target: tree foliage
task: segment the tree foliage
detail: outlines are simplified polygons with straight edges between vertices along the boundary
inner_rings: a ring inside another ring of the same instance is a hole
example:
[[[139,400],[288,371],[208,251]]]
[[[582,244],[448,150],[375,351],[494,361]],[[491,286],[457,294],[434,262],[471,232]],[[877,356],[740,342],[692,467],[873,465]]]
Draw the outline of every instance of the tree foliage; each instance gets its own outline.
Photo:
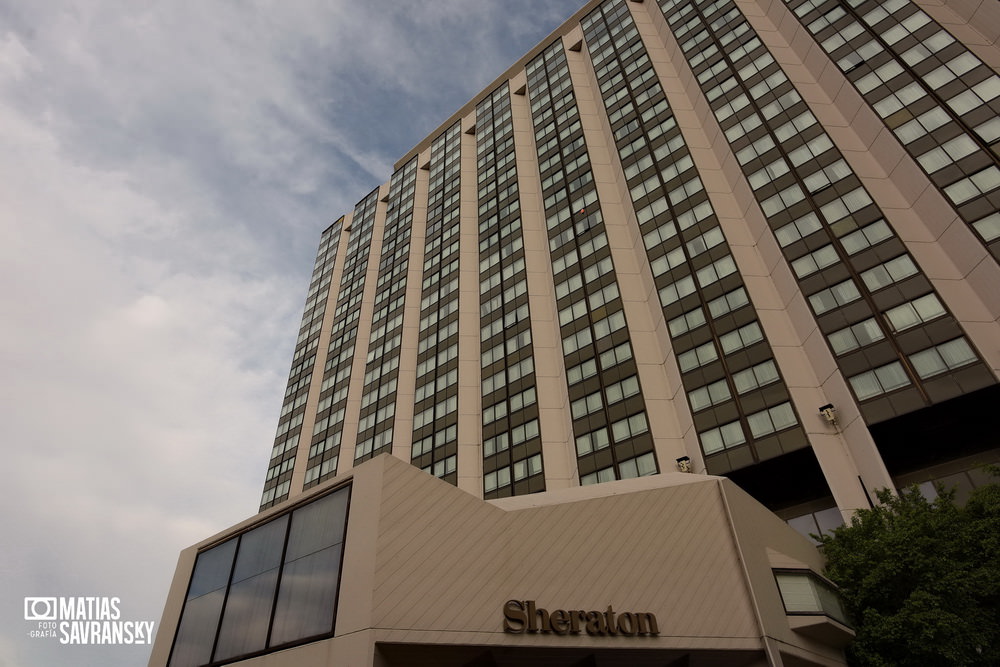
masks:
[[[954,490],[938,489],[938,498],[928,502],[914,486],[896,496],[887,491],[878,494],[880,506],[857,512],[849,524],[820,539],[828,563],[827,576],[838,585],[858,636],[847,651],[850,663],[857,665],[888,666],[921,666],[1000,665],[1000,485],[994,484],[978,488],[963,507],[956,502]]]

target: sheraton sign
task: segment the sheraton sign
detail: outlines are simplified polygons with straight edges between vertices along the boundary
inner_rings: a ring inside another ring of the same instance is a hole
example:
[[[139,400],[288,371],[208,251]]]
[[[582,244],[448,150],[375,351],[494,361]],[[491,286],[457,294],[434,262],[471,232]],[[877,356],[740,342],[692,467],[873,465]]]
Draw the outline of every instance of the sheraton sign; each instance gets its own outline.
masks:
[[[503,607],[504,620],[503,625],[504,632],[512,634],[533,633],[549,633],[560,635],[585,633],[592,636],[621,636],[658,635],[657,621],[654,614],[647,612],[633,612],[617,613],[610,604],[605,611],[567,610],[558,609],[550,612],[546,609],[536,607],[535,601],[508,600]]]

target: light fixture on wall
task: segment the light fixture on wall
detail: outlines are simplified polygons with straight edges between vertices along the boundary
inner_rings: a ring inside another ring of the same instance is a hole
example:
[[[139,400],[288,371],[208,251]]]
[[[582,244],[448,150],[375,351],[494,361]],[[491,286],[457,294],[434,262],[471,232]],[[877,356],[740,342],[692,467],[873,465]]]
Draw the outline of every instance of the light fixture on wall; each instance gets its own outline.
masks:
[[[835,425],[837,424],[837,420],[836,409],[833,404],[827,404],[820,407],[819,410],[820,414],[825,418],[828,423]]]

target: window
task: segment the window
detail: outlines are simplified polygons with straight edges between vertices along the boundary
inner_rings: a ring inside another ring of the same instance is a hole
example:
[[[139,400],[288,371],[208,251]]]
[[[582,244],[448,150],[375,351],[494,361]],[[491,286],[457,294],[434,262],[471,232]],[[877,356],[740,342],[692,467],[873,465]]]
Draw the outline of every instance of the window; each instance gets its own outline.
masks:
[[[572,367],[567,370],[567,382],[571,385],[593,376],[597,375],[597,365],[594,359],[590,359],[579,365]]]
[[[573,419],[579,419],[602,409],[604,405],[599,391],[572,402],[571,407],[571,411]]]
[[[599,429],[585,434],[576,438],[576,444],[577,454],[580,456],[602,449],[610,445],[610,440],[608,432],[606,428]]]
[[[661,304],[664,307],[694,293],[696,290],[693,277],[689,275],[683,277],[660,289],[658,293]]]
[[[990,215],[973,222],[972,225],[975,229],[988,243],[1000,238],[1000,213],[994,213]]]
[[[619,382],[606,387],[605,392],[608,406],[614,404],[632,396],[639,394],[639,384],[637,376],[632,375]]]
[[[831,265],[839,263],[839,258],[832,244],[829,244],[791,262],[791,266],[797,277],[801,279]]]
[[[345,538],[350,487],[344,487],[321,498],[299,507],[198,554],[168,665],[172,667],[192,667],[275,649],[302,640],[330,635],[333,630],[343,544]]]
[[[673,319],[668,323],[668,327],[671,337],[676,337],[705,324],[706,320],[702,307],[698,307]]]
[[[620,443],[630,438],[648,432],[648,424],[644,413],[637,413],[637,414],[612,424],[612,434],[615,442]]]
[[[734,421],[701,433],[699,435],[703,451],[707,455],[713,454],[738,445],[745,443],[746,439],[739,421]]]
[[[505,466],[496,471],[488,473],[484,475],[484,492],[487,493],[494,491],[498,488],[509,485],[511,480],[510,477],[510,468]]]
[[[809,296],[809,302],[815,313],[819,315],[861,298],[860,293],[852,280],[848,279],[829,288]]]
[[[581,486],[589,485],[617,480],[613,467],[608,467],[580,477],[580,482]]]
[[[887,95],[873,105],[875,110],[879,116],[885,119],[900,110],[908,107],[927,94],[924,90],[917,82],[912,82],[899,90]]]
[[[689,371],[717,360],[718,356],[714,343],[709,342],[690,350],[682,353],[677,357],[680,369],[683,373]]]
[[[810,614],[825,615],[843,624],[848,625],[846,613],[834,587],[807,569],[793,571],[775,571],[775,578],[787,615]]]
[[[912,384],[901,364],[897,361],[863,373],[848,378],[851,385],[859,400],[865,400]]]
[[[791,405],[788,401],[779,405],[748,415],[747,420],[753,437],[756,438],[791,427],[798,423]]]
[[[436,477],[443,478],[449,474],[454,473],[457,469],[457,455],[452,455],[442,460],[437,461],[430,465],[422,468],[423,471]]]
[[[765,386],[779,380],[779,375],[773,360],[769,360],[733,374],[733,383],[736,389],[739,394],[744,394],[754,389]]]
[[[828,222],[832,223],[848,217],[874,202],[864,189],[860,187],[822,206],[820,210]]]
[[[693,411],[698,411],[726,401],[731,398],[731,393],[725,379],[713,383],[688,392],[688,398]]]
[[[886,317],[895,331],[902,331],[911,327],[931,320],[945,314],[945,310],[935,294],[931,293],[891,309],[885,312]]]
[[[977,147],[971,138],[963,134],[919,156],[917,160],[927,173],[933,173],[977,151]]]
[[[913,119],[897,127],[893,131],[903,144],[909,144],[932,132],[950,121],[948,114],[941,107],[935,107]]]
[[[542,473],[542,459],[541,454],[536,454],[520,461],[515,461],[513,465],[513,477],[514,481],[519,481],[533,475]]]
[[[498,452],[503,451],[509,448],[509,433],[503,432],[491,438],[485,439],[483,449],[484,456],[492,456]]]
[[[727,276],[737,272],[737,268],[732,255],[728,255],[703,268],[698,270],[696,274],[699,285],[703,288],[718,281]]]
[[[951,199],[954,204],[959,205],[979,195],[990,191],[1000,186],[1000,170],[995,166],[991,166],[944,188],[945,194]]]
[[[817,216],[811,212],[773,231],[780,246],[785,247],[796,241],[809,235],[817,231],[821,228],[821,224]]]
[[[707,305],[712,318],[715,319],[749,304],[749,298],[744,288],[741,287],[711,301]]]
[[[882,288],[916,274],[919,270],[908,255],[902,255],[861,273],[860,276],[870,291],[875,291]]]
[[[729,333],[723,334],[718,338],[724,354],[729,354],[733,352],[750,346],[763,340],[764,336],[759,324],[755,321]]]
[[[884,220],[880,219],[875,222],[845,235],[840,239],[843,246],[849,255],[853,255],[862,250],[877,244],[892,237],[893,235],[892,231]]]
[[[627,341],[603,353],[599,356],[601,368],[605,370],[632,358],[631,344]]]
[[[655,474],[658,472],[654,455],[651,451],[647,453],[619,463],[620,479],[628,479]]]
[[[832,333],[827,336],[835,355],[840,355],[880,340],[884,339],[884,335],[874,317],[863,321]]]
[[[973,363],[977,360],[975,353],[964,338],[958,338],[911,355],[910,360],[919,376],[924,379],[937,375],[941,373]]]

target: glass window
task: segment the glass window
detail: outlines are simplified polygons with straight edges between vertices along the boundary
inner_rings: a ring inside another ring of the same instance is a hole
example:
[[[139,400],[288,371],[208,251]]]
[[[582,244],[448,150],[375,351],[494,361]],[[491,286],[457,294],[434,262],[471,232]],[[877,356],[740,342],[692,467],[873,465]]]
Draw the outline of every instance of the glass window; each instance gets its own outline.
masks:
[[[885,221],[880,219],[875,222],[864,227],[847,234],[840,239],[843,246],[849,255],[853,255],[862,250],[877,244],[892,237],[893,233]]]
[[[723,379],[692,391],[688,393],[689,401],[693,411],[698,411],[703,409],[726,401],[731,398],[731,393],[725,379]]]
[[[682,353],[677,357],[681,371],[685,372],[712,362],[718,359],[718,355],[714,343],[708,342],[694,349]]]
[[[849,381],[859,400],[865,400],[911,384],[900,362],[891,362],[891,363],[869,371],[850,377]]]
[[[958,338],[953,340],[914,354],[909,357],[918,375],[924,379],[975,362],[977,358],[974,352],[964,338]]]
[[[668,323],[668,327],[671,337],[676,337],[701,326],[706,323],[705,315],[701,307],[698,307],[673,319]]]
[[[622,461],[619,465],[620,479],[629,479],[641,476],[651,475],[656,473],[655,459],[651,452],[635,458]]]
[[[211,654],[236,549],[237,540],[233,539],[198,555],[183,612],[175,638],[169,664],[173,667],[193,667],[208,663],[211,659]]]
[[[832,585],[827,583],[808,570],[775,572],[776,581],[787,614],[820,614],[828,616],[843,624],[847,625],[847,617],[842,604],[836,591]]]
[[[1000,213],[994,213],[986,217],[973,222],[972,225],[981,236],[988,242],[995,240],[1000,237]]]
[[[811,212],[773,231],[782,248],[817,231],[821,228],[821,224],[815,213]]]
[[[858,348],[883,339],[884,335],[875,319],[870,318],[859,323],[831,333],[827,337],[835,354],[840,355]]]
[[[606,447],[610,444],[609,434],[606,428],[602,428],[597,430],[583,435],[576,438],[576,443],[577,453],[581,456]]]
[[[639,435],[648,431],[648,425],[644,413],[637,413],[637,414],[612,424],[612,433],[616,443],[620,443],[629,438]]]
[[[908,255],[902,255],[861,273],[861,277],[870,291],[875,291],[895,282],[899,281],[916,274],[919,270]]]
[[[261,651],[332,632],[340,572],[340,555],[345,533],[350,487],[345,487],[250,530],[198,555],[187,602],[183,611],[169,664],[173,667],[192,667]]]
[[[885,314],[893,328],[897,331],[902,331],[918,324],[928,321],[945,314],[944,308],[935,294],[931,293],[886,311]]]
[[[791,262],[792,269],[800,279],[834,264],[839,263],[839,257],[832,244],[829,244]]]
[[[739,421],[734,421],[698,434],[700,439],[704,453],[708,455],[745,443],[746,439]]]
[[[990,191],[1000,186],[1000,170],[995,166],[991,166],[944,188],[946,194],[957,206],[979,195]]]
[[[752,345],[764,339],[763,333],[758,323],[755,321],[736,330],[722,335],[718,338],[724,354],[729,354],[735,351]]]
[[[755,438],[788,428],[797,424],[793,409],[789,401],[747,416],[747,420],[752,434]]]
[[[713,319],[729,313],[749,304],[749,300],[748,295],[743,287],[741,287],[713,300],[708,303],[709,311]]]
[[[765,386],[778,380],[779,378],[777,369],[772,359],[744,370],[733,374],[733,381],[738,393],[743,394],[759,387]]]

